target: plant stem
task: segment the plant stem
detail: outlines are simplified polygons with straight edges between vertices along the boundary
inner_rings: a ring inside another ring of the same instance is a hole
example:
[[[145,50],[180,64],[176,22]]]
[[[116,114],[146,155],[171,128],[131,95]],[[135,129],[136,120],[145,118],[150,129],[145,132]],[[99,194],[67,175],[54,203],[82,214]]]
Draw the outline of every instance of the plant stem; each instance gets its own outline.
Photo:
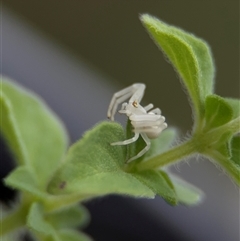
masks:
[[[229,160],[220,153],[214,150],[210,153],[208,153],[208,157],[215,160],[216,163],[220,164],[225,171],[229,174],[231,178],[233,178],[235,182],[236,182],[239,187],[240,185],[240,168],[236,168],[236,165],[230,160]]]
[[[138,171],[149,169],[156,169],[170,164],[175,163],[186,157],[197,153],[209,156],[219,162],[219,163],[234,179],[240,185],[240,175],[233,163],[226,160],[226,158],[219,153],[213,150],[208,149],[210,143],[212,143],[219,139],[227,130],[233,133],[239,132],[240,126],[240,119],[239,117],[235,119],[224,125],[219,127],[212,130],[207,133],[201,133],[200,135],[196,135],[192,136],[189,140],[171,149],[170,150],[152,158],[146,161],[139,163],[135,166],[130,165],[126,167],[126,171],[130,172],[133,168]]]
[[[1,237],[6,234],[16,230],[16,229],[20,228],[25,225],[27,212],[26,208],[20,207],[19,209],[12,213],[11,213],[5,217],[2,218],[0,225],[0,237]]]
[[[196,146],[192,140],[193,139],[191,139],[175,147],[174,147],[168,151],[163,153],[144,162],[139,163],[137,166],[138,171],[149,169],[154,169],[162,167],[179,161],[185,157],[193,154],[196,153]]]

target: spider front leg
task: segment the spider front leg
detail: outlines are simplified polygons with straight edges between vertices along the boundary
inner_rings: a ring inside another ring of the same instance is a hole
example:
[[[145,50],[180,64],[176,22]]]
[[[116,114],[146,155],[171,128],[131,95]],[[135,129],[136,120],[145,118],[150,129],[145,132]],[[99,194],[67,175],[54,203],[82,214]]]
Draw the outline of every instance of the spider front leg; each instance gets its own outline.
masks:
[[[144,108],[146,111],[147,112],[155,106],[151,103],[144,107]]]
[[[141,157],[142,156],[150,149],[151,143],[149,139],[145,133],[141,133],[141,135],[146,144],[146,146],[135,156],[129,159],[127,162],[128,163]]]
[[[161,110],[158,108],[156,108],[152,110],[147,114],[151,114],[152,113],[156,115],[161,115]]]
[[[116,92],[113,96],[109,106],[107,115],[109,119],[114,120],[114,116],[116,112],[118,105],[126,100],[131,97],[131,100],[133,97],[138,99],[135,100],[141,100],[145,87],[145,85],[144,84],[136,83],[138,84],[133,84],[133,85],[126,88],[118,92]]]
[[[141,135],[146,144],[146,145],[137,155],[133,157],[128,160],[127,161],[128,164],[130,162],[137,159],[146,153],[149,149],[151,144],[149,139],[145,133],[141,133]],[[133,137],[129,139],[124,141],[111,143],[111,145],[127,145],[132,143],[136,141],[139,137],[139,133],[137,132],[136,131],[134,136],[135,137]]]
[[[117,145],[127,145],[132,143],[136,141],[137,141],[137,140],[139,137],[139,133],[135,132],[135,133],[134,137],[131,138],[127,140],[118,142],[111,143],[111,145],[114,145],[112,146]]]
[[[151,109],[154,107],[152,103],[149,104],[143,108],[147,111],[145,112],[149,112],[150,115],[152,113],[156,115],[161,115],[161,110],[158,108]]]

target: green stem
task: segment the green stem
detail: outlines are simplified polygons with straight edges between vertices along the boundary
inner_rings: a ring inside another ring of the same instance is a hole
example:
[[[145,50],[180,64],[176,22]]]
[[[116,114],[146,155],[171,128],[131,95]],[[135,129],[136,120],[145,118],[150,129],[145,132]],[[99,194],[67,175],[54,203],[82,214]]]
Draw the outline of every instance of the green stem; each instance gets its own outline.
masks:
[[[140,171],[148,169],[156,169],[170,164],[175,163],[188,156],[198,153],[210,156],[217,160],[219,160],[219,162],[224,168],[236,181],[239,185],[239,173],[233,163],[229,164],[225,158],[219,154],[216,158],[216,154],[217,155],[213,149],[211,153],[215,153],[215,154],[210,155],[208,147],[212,145],[208,145],[215,142],[227,131],[234,133],[239,132],[240,128],[240,116],[224,125],[219,127],[212,130],[207,133],[201,133],[200,135],[196,135],[192,136],[189,140],[171,149],[170,150],[152,158],[144,162],[139,163],[137,166],[131,164],[126,167],[126,171],[130,172],[134,169]]]
[[[26,221],[27,209],[23,207],[20,207],[19,209],[12,213],[11,213],[5,217],[2,218],[0,225],[0,237],[8,233],[15,231],[15,230],[24,226]]]
[[[229,160],[220,153],[214,150],[206,155],[212,159],[214,159],[216,163],[220,164],[225,171],[232,177],[239,187],[240,185],[240,168],[237,168],[236,166],[233,162]]]
[[[170,164],[175,163],[179,161],[185,157],[193,154],[196,153],[196,147],[193,141],[191,140],[189,140],[175,147],[174,147],[168,151],[163,153],[144,162],[139,163],[137,166],[137,168],[139,171],[149,169],[154,169],[162,167]]]

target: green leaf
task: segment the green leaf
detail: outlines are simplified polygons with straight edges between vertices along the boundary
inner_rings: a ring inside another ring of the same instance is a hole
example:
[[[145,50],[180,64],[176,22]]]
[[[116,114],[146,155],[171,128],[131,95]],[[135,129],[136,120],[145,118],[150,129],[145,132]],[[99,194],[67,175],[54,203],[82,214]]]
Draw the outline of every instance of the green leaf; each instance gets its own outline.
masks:
[[[38,185],[36,178],[27,166],[20,166],[12,171],[4,180],[6,184],[14,188],[19,189],[19,190],[28,192],[37,197],[42,199],[47,197],[47,193],[41,191]]]
[[[82,221],[77,221],[77,215],[80,214],[80,208],[75,207],[68,209],[68,215],[65,209],[61,215],[60,213],[50,214],[44,214],[43,206],[39,203],[36,202],[31,205],[27,219],[27,225],[33,232],[35,236],[40,238],[40,240],[51,241],[67,241],[65,240],[72,241],[90,241],[91,239],[86,235],[80,232],[64,228],[70,227],[78,225]],[[82,209],[81,215],[86,211]],[[78,213],[76,214],[73,213],[74,209]],[[69,217],[69,215],[74,215],[74,217]],[[65,221],[60,219],[66,219]],[[58,217],[60,220],[57,220]]]
[[[50,224],[44,219],[44,215],[43,208],[40,203],[36,203],[36,202],[32,204],[30,208],[28,217],[27,218],[27,226],[31,229],[32,229],[41,235],[48,236],[52,236],[54,241],[61,241],[61,240],[58,236],[56,231],[51,224]]]
[[[51,111],[41,99],[29,91],[21,87],[8,79],[2,79],[1,86],[3,107],[3,111],[4,121],[1,122],[1,132],[7,141],[9,146],[19,159],[17,161],[20,163],[24,163],[29,166],[29,167],[36,177],[42,189],[46,187],[46,183],[53,172],[59,164],[67,147],[67,137],[66,132],[62,124],[55,114]]]
[[[238,135],[239,136],[234,136],[231,140],[231,159],[235,164],[239,166],[240,169],[240,136]],[[240,176],[240,173],[239,174]]]
[[[202,191],[191,184],[183,180],[175,175],[171,174],[170,177],[171,180],[173,184],[179,202],[185,205],[189,205],[188,206],[192,205],[196,205],[200,203],[203,199],[204,195]]]
[[[205,127],[207,130],[218,127],[227,123],[233,118],[233,111],[230,105],[221,97],[217,95],[210,95],[206,97],[205,110],[206,127]]]
[[[111,193],[153,198],[155,194],[150,189],[137,179],[130,174],[124,171],[126,159],[126,146],[111,146],[110,143],[123,140],[125,137],[123,129],[119,124],[112,122],[102,122],[94,128],[86,133],[83,138],[72,146],[69,151],[63,164],[55,174],[48,187],[49,192],[56,195],[77,193],[83,196],[90,197],[105,195]]]
[[[62,210],[63,207],[68,207],[75,203],[79,202],[80,199],[82,199],[81,195],[76,195],[74,194],[62,197],[60,196],[53,196],[46,192],[41,190],[35,176],[33,174],[29,169],[27,166],[20,166],[12,171],[4,180],[6,184],[12,187],[32,195],[35,199],[39,199],[44,203],[45,207],[48,211],[58,210]],[[86,218],[87,220],[87,215]]]
[[[176,205],[178,201],[176,195],[175,191],[170,179],[169,179],[167,174],[166,173],[162,171],[152,170],[145,170],[136,173],[132,173],[132,175],[138,179],[150,188],[153,192],[162,197],[169,203],[172,205]]]
[[[204,102],[206,96],[212,93],[213,89],[214,66],[211,52],[206,42],[178,28],[171,26],[148,14],[144,14],[140,16],[142,22],[155,42],[166,55],[179,74],[191,98],[193,105],[194,105],[193,110],[196,114],[197,120],[202,119],[204,112]]]
[[[68,228],[75,228],[84,226],[89,222],[90,218],[89,214],[86,208],[78,204],[76,204],[76,205],[68,207],[64,209],[53,212],[47,213],[45,216],[45,220],[53,226],[56,230]]]
[[[224,98],[224,99],[231,107],[233,111],[233,118],[236,118],[240,116],[240,101],[239,99],[229,98]]]

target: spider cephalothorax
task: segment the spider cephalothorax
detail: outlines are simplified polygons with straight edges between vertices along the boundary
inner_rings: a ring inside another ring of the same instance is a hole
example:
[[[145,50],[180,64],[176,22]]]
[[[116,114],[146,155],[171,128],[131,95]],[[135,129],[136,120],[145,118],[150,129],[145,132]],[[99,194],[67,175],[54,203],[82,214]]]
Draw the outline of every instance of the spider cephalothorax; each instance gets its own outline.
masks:
[[[123,141],[119,142],[111,143],[111,145],[126,145],[136,141],[139,137],[140,134],[146,143],[146,147],[142,150],[135,156],[129,159],[128,162],[132,161],[140,157],[146,153],[149,149],[151,143],[149,139],[153,139],[159,136],[160,134],[167,126],[165,122],[165,117],[161,115],[161,112],[159,108],[152,109],[154,104],[150,104],[144,107],[139,104],[144,94],[145,84],[140,83],[136,83],[114,94],[109,106],[108,113],[108,118],[114,121],[114,116],[117,110],[118,105],[124,102],[118,113],[126,114],[131,122],[133,127],[133,131],[135,134],[133,138]],[[128,99],[130,98],[128,103],[123,101]]]

